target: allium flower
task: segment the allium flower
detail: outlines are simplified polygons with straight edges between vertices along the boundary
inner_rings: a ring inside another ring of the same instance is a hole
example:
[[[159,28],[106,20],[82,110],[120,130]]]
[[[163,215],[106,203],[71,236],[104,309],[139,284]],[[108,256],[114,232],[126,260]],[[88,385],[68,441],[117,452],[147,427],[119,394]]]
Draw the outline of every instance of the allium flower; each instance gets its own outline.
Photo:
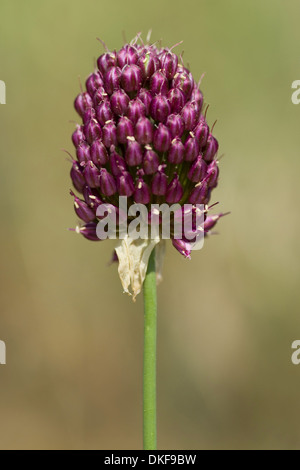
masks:
[[[107,202],[118,207],[118,196],[127,196],[128,204],[139,203],[149,206],[154,203],[208,205],[212,191],[218,184],[219,168],[216,158],[219,145],[208,125],[203,106],[203,95],[189,70],[179,60],[176,54],[169,48],[160,48],[155,45],[139,45],[136,40],[123,46],[119,51],[106,52],[97,59],[98,68],[86,79],[86,89],[76,97],[74,105],[82,121],[76,128],[72,136],[77,158],[72,164],[71,177],[74,187],[83,196],[77,197],[73,192],[75,213],[84,223],[78,230],[88,240],[99,241],[96,232],[98,219],[96,213],[98,206]],[[188,259],[191,253],[191,243],[184,238],[179,240],[172,238],[173,246]],[[205,212],[204,230],[207,234],[223,214],[210,216]]]

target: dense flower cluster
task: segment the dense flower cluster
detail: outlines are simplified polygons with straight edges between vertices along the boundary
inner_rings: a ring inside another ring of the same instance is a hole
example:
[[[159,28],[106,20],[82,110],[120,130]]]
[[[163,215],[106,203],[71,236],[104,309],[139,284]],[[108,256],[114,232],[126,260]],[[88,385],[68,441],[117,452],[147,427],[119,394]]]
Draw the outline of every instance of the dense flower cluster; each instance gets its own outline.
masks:
[[[158,48],[154,45],[127,44],[118,51],[104,53],[97,60],[98,69],[86,79],[86,90],[78,95],[74,103],[75,108],[82,120],[82,124],[77,126],[72,136],[77,158],[72,164],[71,176],[74,187],[82,195],[82,199],[73,194],[76,214],[84,223],[80,229],[81,234],[91,240],[99,240],[96,234],[97,217],[96,210],[103,202],[118,205],[118,196],[127,196],[129,203],[157,204],[209,204],[212,189],[217,186],[219,171],[217,160],[218,142],[211,132],[203,112],[203,96],[188,69],[179,62],[177,55],[167,48]],[[188,240],[172,240],[174,246],[185,256],[190,256]],[[204,230],[210,231],[221,215],[210,216],[206,215]]]

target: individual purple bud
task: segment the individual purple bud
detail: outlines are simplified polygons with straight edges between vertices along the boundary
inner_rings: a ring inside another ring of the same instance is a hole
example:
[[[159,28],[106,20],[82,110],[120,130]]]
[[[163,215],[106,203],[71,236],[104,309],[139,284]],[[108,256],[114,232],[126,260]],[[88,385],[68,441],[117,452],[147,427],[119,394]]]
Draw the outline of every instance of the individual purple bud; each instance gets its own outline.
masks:
[[[146,79],[150,78],[160,67],[160,62],[157,56],[153,54],[149,51],[147,51],[147,52],[140,56],[137,63],[141,70],[143,78]]]
[[[166,193],[168,185],[168,178],[165,173],[161,165],[158,170],[154,175],[152,181],[151,189],[153,194],[159,196],[164,196]]]
[[[127,65],[122,69],[121,84],[124,90],[129,93],[136,91],[137,91],[141,88],[142,82],[142,73],[140,69],[137,65],[131,64],[133,65]]]
[[[90,95],[86,92],[79,94],[76,98],[74,102],[74,106],[78,114],[82,117],[83,117],[85,111],[89,108],[93,107],[93,101]]]
[[[77,161],[75,159],[72,163],[72,167],[70,173],[71,178],[74,186],[77,191],[81,193],[85,184],[85,180],[81,170],[81,168]]]
[[[149,187],[142,177],[139,177],[136,183],[134,194],[134,199],[136,203],[144,204],[148,204],[149,203],[151,199],[151,195]]]
[[[77,158],[80,163],[82,163],[86,162],[90,160],[90,147],[88,143],[84,141],[77,147],[76,152]]]
[[[184,159],[185,153],[184,145],[179,137],[176,137],[172,140],[168,154],[168,161],[171,163],[176,165],[182,163]]]
[[[93,96],[93,103],[95,107],[96,107],[105,100],[107,99],[107,94],[104,87],[100,86],[95,92]]]
[[[206,233],[210,231],[216,224],[220,218],[226,215],[228,215],[228,213],[224,214],[225,213],[221,213],[219,214],[218,214],[210,216],[207,217],[204,223],[204,230]]]
[[[85,139],[85,137],[82,126],[77,125],[75,130],[72,135],[72,141],[75,147],[78,147]]]
[[[214,188],[218,185],[219,168],[216,160],[214,160],[208,165],[206,179],[209,188]]]
[[[90,188],[88,185],[85,185],[82,192],[86,203],[96,212],[97,209],[99,205],[101,205],[103,202],[100,197],[97,189]]]
[[[93,96],[97,89],[103,85],[102,75],[100,74],[101,73],[97,71],[91,74],[90,74],[85,83],[86,84],[86,88],[91,97],[92,96]]]
[[[177,239],[172,239],[172,243],[175,248],[184,256],[189,259],[191,259],[191,243],[187,242],[183,240]]]
[[[99,186],[100,172],[99,170],[92,161],[88,161],[85,166],[83,172],[84,177],[86,182],[91,188],[95,188]]]
[[[110,106],[110,102],[107,100],[105,100],[96,107],[96,116],[99,123],[103,126],[105,125],[106,121],[113,120],[113,118],[114,116]]]
[[[134,184],[132,176],[127,172],[125,172],[121,174],[121,175],[117,177],[117,184],[118,192],[120,196],[125,196],[130,197],[134,193],[135,187],[134,189]]]
[[[123,144],[127,143],[127,137],[129,136],[133,136],[134,134],[134,130],[132,122],[126,117],[122,116],[124,117],[121,117],[117,125],[117,138],[119,142],[119,143]]]
[[[170,105],[166,97],[161,95],[157,95],[151,100],[150,111],[151,117],[156,121],[158,121],[164,123],[170,113],[171,109]]]
[[[209,134],[204,151],[204,158],[206,161],[207,162],[211,162],[216,154],[218,150],[219,146],[218,142],[214,137],[212,134]]]
[[[201,91],[196,87],[195,87],[191,95],[191,101],[195,102],[197,105],[197,109],[199,110],[199,114],[201,112],[203,104],[203,95]]]
[[[107,70],[111,67],[116,65],[117,61],[115,52],[108,52],[104,54],[103,54],[98,58],[97,63],[99,69],[102,74],[103,76]]]
[[[84,133],[86,137],[86,140],[91,144],[96,140],[101,138],[102,134],[101,128],[97,120],[93,119],[87,124],[85,124],[84,129]]]
[[[90,153],[91,159],[95,165],[100,166],[105,166],[108,161],[108,155],[107,150],[102,141],[100,140],[95,140],[92,144],[90,148]]]
[[[171,80],[174,76],[177,70],[178,62],[178,57],[173,53],[169,51],[167,51],[160,56],[161,66],[162,69],[168,80]]]
[[[137,98],[144,104],[145,108],[145,114],[148,115],[149,115],[150,111],[150,107],[152,99],[152,94],[147,89],[143,88],[138,92]]]
[[[170,104],[172,113],[180,113],[185,103],[185,98],[183,92],[177,88],[172,88],[169,92],[167,96],[168,100]]]
[[[200,119],[200,121],[194,129],[193,132],[199,143],[200,149],[202,149],[206,146],[207,140],[209,133],[209,127],[204,119]]]
[[[205,204],[206,202],[209,190],[208,186],[206,181],[201,181],[203,182],[198,183],[191,192],[190,196],[189,197],[189,203],[194,204]]]
[[[189,136],[185,142],[184,146],[185,148],[185,160],[190,162],[196,159],[196,158],[199,153],[199,143],[195,136],[192,132],[191,133],[190,131]]]
[[[145,145],[151,143],[153,138],[153,126],[151,122],[148,118],[145,117],[141,117],[137,122],[135,129],[135,137],[138,142],[143,145]]]
[[[105,196],[111,196],[116,193],[117,189],[115,180],[113,176],[104,168],[101,168],[100,173],[100,187],[101,193]]]
[[[145,116],[146,112],[145,106],[144,105],[141,100],[137,98],[138,99],[131,100],[129,103],[127,111],[127,116],[135,126],[139,118]]]
[[[165,152],[169,149],[171,142],[171,135],[169,130],[165,125],[160,123],[154,133],[153,143],[156,150],[160,152]]]
[[[187,103],[184,107],[181,112],[181,116],[183,120],[184,124],[186,130],[189,131],[193,130],[199,118],[200,112],[196,109],[196,105],[193,103]]]
[[[125,45],[117,54],[117,58],[118,64],[121,69],[126,65],[136,64],[138,57],[137,50],[134,46],[130,45]]]
[[[114,67],[114,66],[109,68],[106,72],[104,76],[104,86],[106,93],[111,94],[112,94],[115,90],[120,88],[120,83],[121,75],[122,73],[120,68],[118,67]]]
[[[167,188],[166,197],[166,202],[169,204],[178,203],[181,199],[183,195],[183,188],[179,180],[179,178],[177,174],[176,173],[174,177],[168,186]]]
[[[146,175],[150,175],[155,173],[158,169],[159,165],[159,158],[156,152],[151,149],[153,148],[146,146],[146,150],[143,159],[143,168],[145,172]]]
[[[184,131],[184,124],[182,118],[179,114],[170,114],[167,119],[166,124],[170,131],[171,135],[172,138],[177,137],[181,137]]]
[[[95,219],[95,217],[96,217],[94,212],[85,202],[80,199],[71,191],[70,193],[74,198],[74,208],[76,213],[79,218],[85,222],[89,222]]]
[[[128,106],[130,100],[128,95],[122,90],[116,90],[112,95],[110,101],[112,111],[118,116],[125,115],[127,110]]]
[[[143,153],[141,145],[133,138],[129,138],[126,151],[125,156],[126,161],[129,166],[136,166],[141,164],[143,160]]]
[[[95,109],[93,108],[89,108],[84,112],[82,120],[84,124],[88,124],[91,120],[95,118],[96,114]]]
[[[97,237],[97,227],[98,223],[92,222],[90,222],[86,224],[79,228],[79,232],[87,239],[91,241],[103,241]]]
[[[113,147],[111,150],[110,157],[109,162],[110,160],[110,165],[112,173],[114,176],[118,176],[127,171],[127,166],[125,161],[124,158],[117,153]]]
[[[194,86],[194,81],[190,73],[189,73],[185,71],[181,71],[183,72],[178,72],[176,73],[172,82],[172,86],[181,90],[184,95],[186,99],[189,99],[192,93]]]
[[[165,75],[162,71],[157,71],[151,76],[150,83],[150,90],[153,95],[157,95],[160,94],[166,96],[169,90],[168,81]]]
[[[197,183],[198,183],[203,180],[206,174],[207,169],[207,165],[206,163],[203,159],[202,155],[200,154],[193,163],[190,168],[188,173],[188,177],[192,182]]]
[[[103,135],[103,139],[104,145],[108,148],[110,148],[112,144],[113,145],[117,146],[117,131],[115,123],[111,121],[107,121],[105,125],[102,130]]]

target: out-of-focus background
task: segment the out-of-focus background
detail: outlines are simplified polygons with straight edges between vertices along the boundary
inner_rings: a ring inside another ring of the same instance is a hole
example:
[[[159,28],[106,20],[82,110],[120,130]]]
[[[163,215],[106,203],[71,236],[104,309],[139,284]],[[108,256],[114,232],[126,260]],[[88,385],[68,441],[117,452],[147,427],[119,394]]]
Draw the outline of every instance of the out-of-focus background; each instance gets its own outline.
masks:
[[[300,447],[300,368],[291,363],[291,342],[300,338],[299,239],[300,106],[291,104],[292,82],[300,78],[299,2],[272,0],[185,1],[165,0],[114,2],[67,0],[38,1],[0,0],[0,77],[7,85],[7,105],[0,105],[1,234],[0,337],[7,345],[7,366],[0,366],[0,448],[5,449],[137,449],[142,447],[142,370],[143,324],[142,297],[134,304],[122,291],[115,266],[108,267],[114,242],[92,243],[66,229],[78,224],[70,196],[69,163],[61,148],[74,152],[70,138],[77,116],[73,108],[73,99],[79,91],[78,75],[83,82],[103,49],[95,37],[100,36],[111,49],[122,47],[122,29],[128,40],[141,30],[145,36],[151,27],[153,40],[163,38],[163,45],[170,46],[183,40],[177,51],[184,49],[184,58],[196,78],[206,73],[201,86],[206,102],[210,104],[208,119],[210,124],[218,120],[215,130],[223,154],[220,183],[212,200],[221,202],[218,209],[233,212],[219,222],[217,235],[206,241],[204,249],[193,254],[192,261],[185,260],[169,244],[164,269],[164,281],[159,288],[158,377],[158,443],[160,449],[296,449]]]

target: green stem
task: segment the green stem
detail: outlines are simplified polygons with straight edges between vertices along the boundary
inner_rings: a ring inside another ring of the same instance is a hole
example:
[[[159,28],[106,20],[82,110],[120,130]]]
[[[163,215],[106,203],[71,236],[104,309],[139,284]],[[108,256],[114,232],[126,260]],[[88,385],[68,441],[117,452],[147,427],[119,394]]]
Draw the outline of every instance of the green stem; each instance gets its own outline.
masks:
[[[143,379],[143,428],[144,450],[156,450],[156,346],[157,324],[157,307],[156,284],[155,249],[153,249],[149,261],[148,268],[144,284],[144,356]]]

